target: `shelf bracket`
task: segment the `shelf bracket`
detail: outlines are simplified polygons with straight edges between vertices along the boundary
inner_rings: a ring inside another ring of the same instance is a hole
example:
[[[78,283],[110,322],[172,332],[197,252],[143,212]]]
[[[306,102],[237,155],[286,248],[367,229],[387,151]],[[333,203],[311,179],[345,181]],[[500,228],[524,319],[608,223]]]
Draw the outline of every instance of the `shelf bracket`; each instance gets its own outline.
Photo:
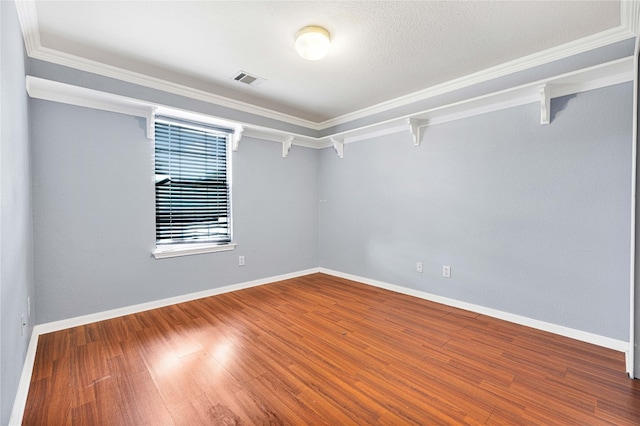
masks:
[[[541,125],[550,124],[551,113],[550,106],[551,97],[550,88],[550,84],[545,84],[539,87],[540,102],[541,112]]]
[[[238,127],[237,127],[232,135],[232,140],[231,138],[232,146],[232,151],[237,152],[239,147],[239,143],[243,135],[244,130],[244,126],[240,126]]]
[[[155,119],[157,108],[153,107],[148,110],[146,118],[146,135],[147,139],[151,140],[155,140]]]
[[[282,157],[285,158],[287,157],[292,145],[293,139],[294,141],[294,136],[288,136],[282,140]]]
[[[419,146],[421,142],[423,134],[423,128],[427,126],[429,120],[413,118],[407,118],[407,124],[409,125],[409,129],[413,137],[414,146]]]
[[[344,140],[331,138],[331,141],[336,152],[338,156],[338,157],[342,159],[344,154]]]

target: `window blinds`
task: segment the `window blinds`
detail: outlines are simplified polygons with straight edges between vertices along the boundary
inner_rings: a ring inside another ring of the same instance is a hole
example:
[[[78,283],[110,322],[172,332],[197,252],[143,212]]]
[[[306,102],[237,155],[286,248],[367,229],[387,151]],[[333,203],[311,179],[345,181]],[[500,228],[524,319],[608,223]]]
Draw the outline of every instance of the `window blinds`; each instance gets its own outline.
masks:
[[[155,143],[156,245],[195,243],[231,243],[231,217],[228,146],[229,130],[162,117],[156,117],[155,130]]]

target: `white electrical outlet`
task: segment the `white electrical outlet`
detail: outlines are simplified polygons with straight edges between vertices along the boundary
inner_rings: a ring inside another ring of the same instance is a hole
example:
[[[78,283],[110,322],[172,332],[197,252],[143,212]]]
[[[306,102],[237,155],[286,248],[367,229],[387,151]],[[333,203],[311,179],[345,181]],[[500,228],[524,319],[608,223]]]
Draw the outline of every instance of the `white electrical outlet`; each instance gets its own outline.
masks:
[[[238,266],[245,266],[245,257],[243,256],[239,256],[238,261]]]
[[[417,262],[416,265],[416,272],[422,273],[423,271],[423,263],[421,262]]]
[[[443,265],[442,270],[442,276],[446,278],[451,278],[451,267],[447,265]]]

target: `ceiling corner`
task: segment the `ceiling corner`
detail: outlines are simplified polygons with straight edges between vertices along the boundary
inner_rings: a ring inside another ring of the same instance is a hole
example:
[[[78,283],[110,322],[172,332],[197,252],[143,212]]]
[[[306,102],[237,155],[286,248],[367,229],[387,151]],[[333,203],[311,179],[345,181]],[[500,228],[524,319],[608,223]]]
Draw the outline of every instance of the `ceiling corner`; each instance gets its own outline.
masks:
[[[38,19],[35,1],[33,0],[28,0],[20,1],[16,0],[15,3],[27,54],[30,56],[39,49],[41,48],[41,44]]]
[[[631,35],[638,36],[640,29],[640,0],[629,0],[625,1],[621,1],[621,26],[628,30]]]

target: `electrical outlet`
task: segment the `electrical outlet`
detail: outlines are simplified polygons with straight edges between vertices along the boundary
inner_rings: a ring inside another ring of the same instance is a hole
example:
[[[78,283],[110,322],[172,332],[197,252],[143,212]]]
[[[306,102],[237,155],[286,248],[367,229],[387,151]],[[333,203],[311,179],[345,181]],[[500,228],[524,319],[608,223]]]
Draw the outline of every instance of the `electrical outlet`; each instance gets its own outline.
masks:
[[[442,276],[446,278],[451,278],[451,267],[447,265],[443,265],[442,270]]]
[[[423,272],[423,263],[421,262],[417,262],[416,265],[416,272],[421,273]]]
[[[238,261],[238,266],[245,266],[245,257],[243,256],[239,256]]]

